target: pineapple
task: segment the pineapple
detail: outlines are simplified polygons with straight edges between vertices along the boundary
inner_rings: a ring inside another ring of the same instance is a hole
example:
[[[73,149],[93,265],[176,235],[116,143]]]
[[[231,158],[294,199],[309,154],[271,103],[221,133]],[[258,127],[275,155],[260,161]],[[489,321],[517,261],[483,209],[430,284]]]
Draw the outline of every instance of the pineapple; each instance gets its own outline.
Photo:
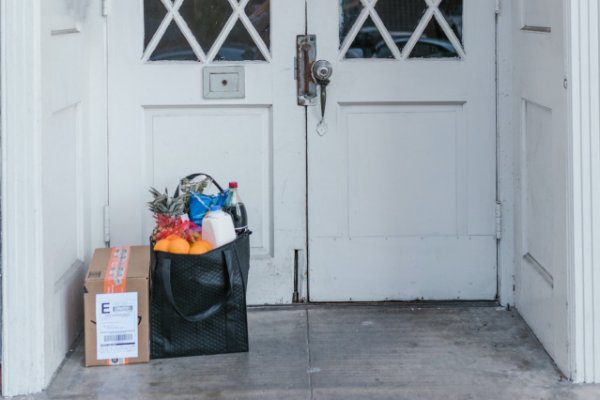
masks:
[[[186,205],[186,197],[182,196],[173,197],[169,196],[167,188],[163,194],[154,188],[149,188],[154,200],[147,203],[157,222],[152,234],[152,241],[156,242],[171,235],[176,235],[183,238],[192,244],[199,236],[199,227],[184,217]]]
[[[186,204],[184,196],[170,197],[166,188],[164,194],[154,188],[150,188],[150,192],[154,198],[152,202],[148,202],[149,209],[156,215],[163,214],[172,217],[179,217],[185,213],[185,208]]]

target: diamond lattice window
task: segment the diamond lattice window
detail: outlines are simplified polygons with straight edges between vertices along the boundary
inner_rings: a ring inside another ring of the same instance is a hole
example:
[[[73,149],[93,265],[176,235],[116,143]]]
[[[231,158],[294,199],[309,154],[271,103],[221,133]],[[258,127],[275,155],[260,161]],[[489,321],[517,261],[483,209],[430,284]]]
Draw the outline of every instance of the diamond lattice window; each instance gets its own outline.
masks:
[[[179,60],[196,61],[207,63],[214,61],[270,61],[270,0],[144,0],[144,21],[145,27],[143,61]]]
[[[399,60],[413,58],[464,58],[465,54],[462,41],[463,7],[463,0],[340,0],[341,10],[340,33],[340,58],[378,58]]]

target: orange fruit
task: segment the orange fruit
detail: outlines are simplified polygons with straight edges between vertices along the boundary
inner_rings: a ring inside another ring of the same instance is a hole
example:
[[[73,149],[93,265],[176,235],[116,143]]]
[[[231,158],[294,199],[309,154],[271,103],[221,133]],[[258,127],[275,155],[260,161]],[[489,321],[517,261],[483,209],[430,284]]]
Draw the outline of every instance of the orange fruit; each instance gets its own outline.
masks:
[[[167,239],[161,239],[155,243],[154,249],[155,251],[159,251],[168,252],[169,250],[170,241]]]
[[[174,234],[169,235],[166,239],[167,240],[172,240],[176,239],[181,238],[181,236]]]
[[[169,252],[175,254],[188,254],[190,249],[190,246],[188,242],[184,239],[180,237],[170,241],[169,246]]]
[[[191,247],[189,251],[189,254],[198,255],[203,254],[211,250],[212,250],[212,246],[209,242],[202,240],[197,240]]]

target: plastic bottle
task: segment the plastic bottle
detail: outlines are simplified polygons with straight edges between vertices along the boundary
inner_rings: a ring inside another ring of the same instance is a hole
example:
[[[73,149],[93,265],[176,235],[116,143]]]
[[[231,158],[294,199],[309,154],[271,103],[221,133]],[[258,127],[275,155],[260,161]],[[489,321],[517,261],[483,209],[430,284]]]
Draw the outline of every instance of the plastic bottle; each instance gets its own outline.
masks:
[[[227,201],[225,205],[224,211],[230,214],[233,220],[235,230],[238,235],[244,232],[248,227],[248,223],[247,212],[244,204],[239,195],[237,190],[238,186],[237,182],[229,182],[229,191]]]
[[[207,214],[206,214],[202,220],[202,239],[210,243],[215,248],[220,247],[233,241],[236,239],[236,235],[233,221],[230,215],[222,210],[220,206],[213,206]]]

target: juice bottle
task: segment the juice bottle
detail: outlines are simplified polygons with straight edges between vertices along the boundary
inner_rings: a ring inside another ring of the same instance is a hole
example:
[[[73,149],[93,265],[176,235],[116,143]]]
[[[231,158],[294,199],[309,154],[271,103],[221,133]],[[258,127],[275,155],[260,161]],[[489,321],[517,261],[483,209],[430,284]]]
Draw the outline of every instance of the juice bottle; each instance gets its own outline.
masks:
[[[232,217],[236,233],[239,235],[248,229],[248,223],[247,212],[245,206],[238,193],[238,182],[229,182],[229,191],[227,200],[224,209]]]

